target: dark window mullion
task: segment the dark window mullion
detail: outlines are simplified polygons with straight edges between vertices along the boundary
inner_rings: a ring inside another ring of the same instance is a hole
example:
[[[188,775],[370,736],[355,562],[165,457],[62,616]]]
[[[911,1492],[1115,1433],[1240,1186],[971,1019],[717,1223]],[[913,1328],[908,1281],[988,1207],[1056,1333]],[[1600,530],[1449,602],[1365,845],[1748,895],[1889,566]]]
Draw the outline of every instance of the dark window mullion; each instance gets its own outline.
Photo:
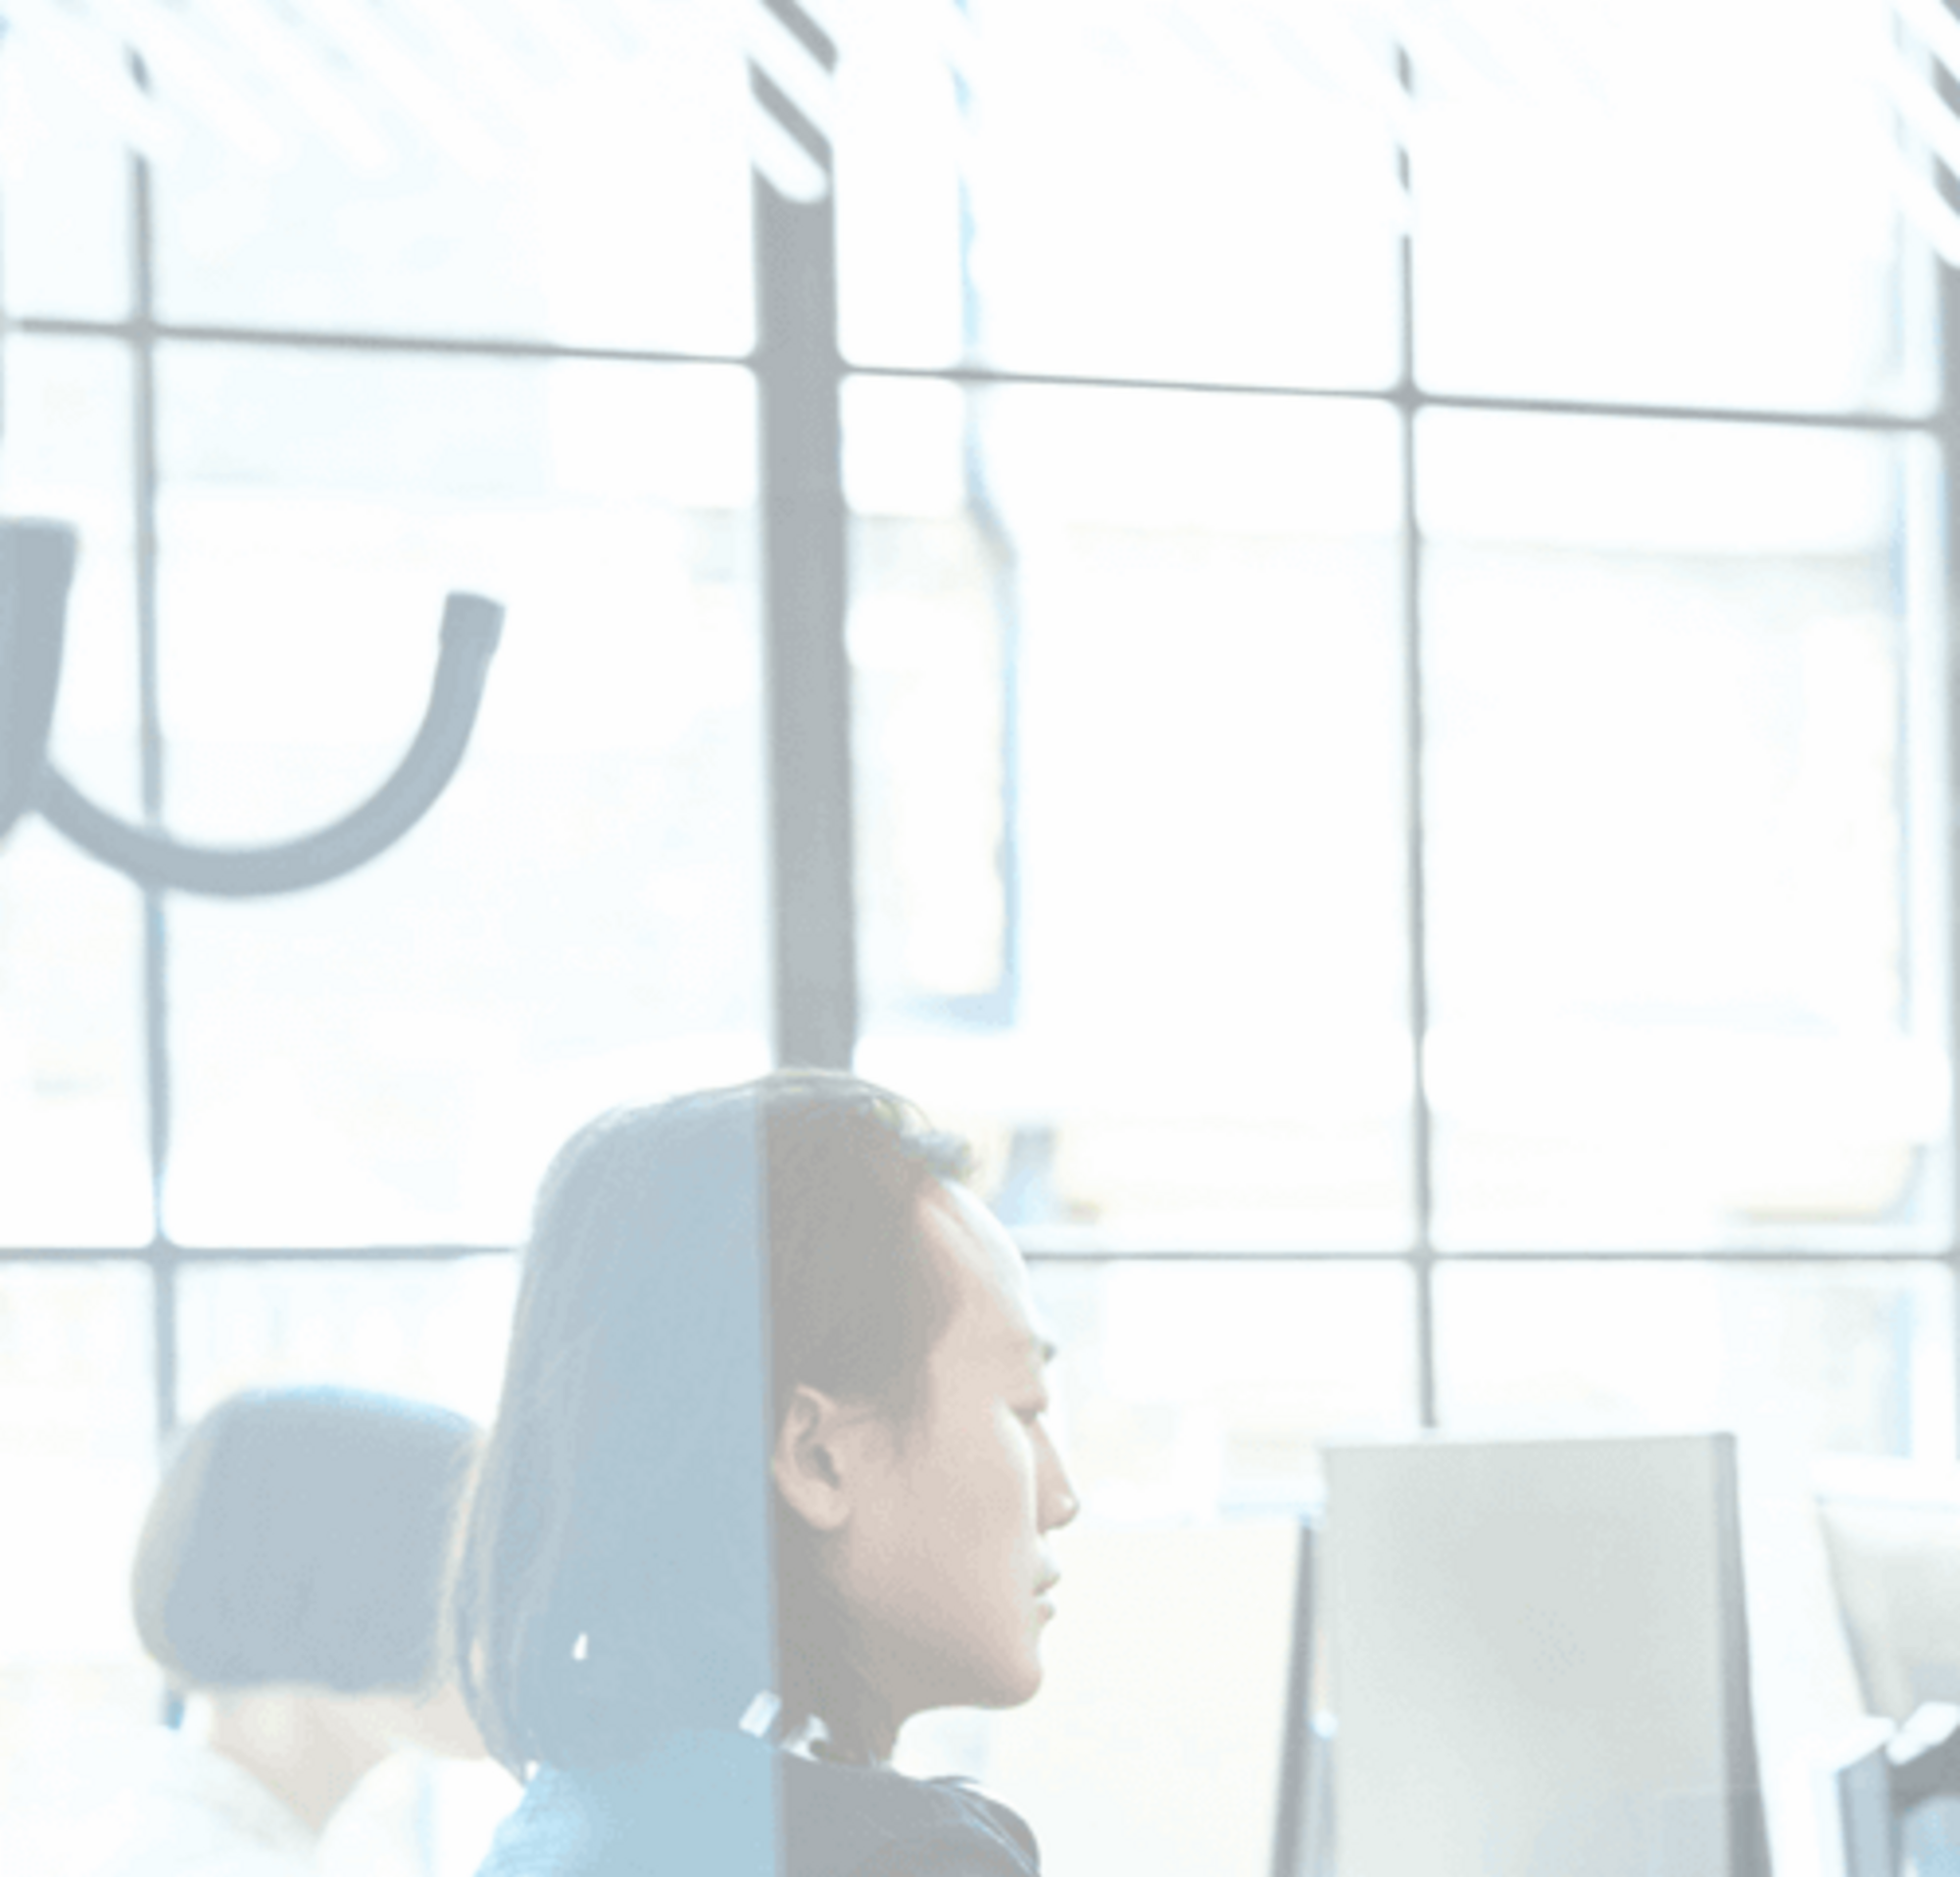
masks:
[[[775,1055],[780,1063],[848,1069],[856,1049],[858,1011],[850,670],[847,647],[847,520],[841,470],[841,356],[838,341],[834,202],[829,187],[815,201],[792,201],[760,173],[755,176],[757,341],[762,549],[762,630],[769,800]],[[806,123],[796,132],[828,179],[832,167],[829,147]],[[789,0],[771,9],[794,26],[803,15]],[[781,108],[763,87],[750,103],[758,111]]]
[[[155,312],[152,173],[145,159],[133,153],[130,159],[130,244],[133,509],[135,528],[134,580],[138,657],[140,797],[145,826],[160,827],[165,812],[165,758],[159,670]],[[172,1090],[169,1027],[169,937],[167,909],[162,891],[146,884],[142,889],[142,949],[146,1122],[153,1247],[161,1254],[167,1243],[163,1205],[171,1143]],[[159,1254],[152,1261],[155,1408],[159,1439],[167,1438],[176,1425],[178,1357],[175,1266],[172,1259]],[[145,77],[140,62],[132,61],[139,84]]]
[[[1939,471],[1938,559],[1939,625],[1949,666],[1960,659],[1960,593],[1954,571],[1960,553],[1960,270],[1936,261],[1937,402],[1934,430]],[[1960,997],[1953,991],[1960,978],[1960,745],[1952,718],[1952,686],[1950,672],[1946,688],[1944,822],[1936,837],[1944,844],[1947,940],[1949,1086],[1948,1151],[1951,1156],[1956,1115],[1960,1115]],[[1949,1355],[1960,1352],[1960,1178],[1948,1170],[1947,1267],[1949,1274]],[[1949,110],[1960,107],[1960,78],[1934,65],[1928,74],[1940,100]],[[1925,165],[1935,187],[1951,205],[1956,190],[1947,169],[1929,159]],[[1960,1417],[1960,1391],[1955,1391],[1954,1411]]]
[[[165,807],[165,760],[160,688],[157,603],[157,469],[154,262],[152,173],[146,160],[132,151],[129,161],[133,502],[139,694],[140,811],[146,827],[161,827]],[[149,1261],[151,1279],[154,1415],[160,1453],[177,1426],[179,1352],[176,1267],[167,1246],[164,1208],[171,1134],[168,916],[163,893],[147,882],[141,887],[145,1088],[152,1248]],[[181,1721],[182,1699],[172,1689],[162,1695],[161,1719],[172,1728]],[[142,62],[130,55],[137,84],[148,83]]]
[[[518,1255],[513,1244],[406,1243],[282,1246],[184,1246],[166,1241],[145,1246],[0,1246],[0,1265],[78,1266],[109,1263],[181,1267],[230,1264],[435,1263]],[[1766,1269],[1831,1265],[1863,1271],[1916,1266],[1954,1270],[1960,1255],[1946,1248],[1859,1250],[1822,1247],[1586,1249],[1569,1246],[1551,1249],[1484,1248],[1454,1251],[1437,1260],[1458,1268],[1503,1264],[1556,1267],[1587,1265],[1629,1267],[1691,1263],[1719,1267]],[[1288,1265],[1346,1264],[1382,1270],[1410,1262],[1411,1253],[1350,1247],[1256,1248],[1177,1244],[1102,1248],[1043,1243],[1037,1232],[1021,1240],[1024,1256],[1031,1264],[1072,1265],[1128,1264]]]
[[[1398,238],[1399,361],[1395,398],[1400,425],[1400,612],[1404,687],[1405,882],[1407,928],[1408,1017],[1411,1067],[1410,1155],[1414,1234],[1409,1260],[1414,1287],[1418,1424],[1427,1431],[1438,1427],[1432,1121],[1425,1067],[1429,1028],[1426,837],[1425,700],[1423,686],[1422,545],[1417,506],[1416,467],[1415,273],[1414,218],[1411,214]],[[1397,78],[1412,102],[1416,88],[1413,62],[1405,45],[1396,47]],[[1407,145],[1396,152],[1397,176],[1405,199],[1412,201],[1415,180]]]
[[[1936,444],[1939,454],[1940,526],[1939,557],[1940,622],[1949,663],[1960,662],[1960,591],[1956,591],[1955,566],[1960,554],[1960,272],[1943,264],[1938,269],[1939,401]],[[1948,962],[1951,985],[1960,986],[1960,738],[1950,717],[1947,725],[1945,825],[1939,835],[1946,849]],[[1947,1329],[1955,1350],[1960,1352],[1960,1179],[1949,1174],[1947,1198],[1952,1211],[1947,1221],[1951,1315]],[[1949,991],[1947,1015],[1952,1114],[1960,1114],[1960,997]],[[1949,104],[1960,103],[1960,84],[1941,74],[1940,89]],[[1956,1392],[1955,1410],[1960,1415],[1960,1392]],[[1953,697],[1950,675],[1946,695]]]

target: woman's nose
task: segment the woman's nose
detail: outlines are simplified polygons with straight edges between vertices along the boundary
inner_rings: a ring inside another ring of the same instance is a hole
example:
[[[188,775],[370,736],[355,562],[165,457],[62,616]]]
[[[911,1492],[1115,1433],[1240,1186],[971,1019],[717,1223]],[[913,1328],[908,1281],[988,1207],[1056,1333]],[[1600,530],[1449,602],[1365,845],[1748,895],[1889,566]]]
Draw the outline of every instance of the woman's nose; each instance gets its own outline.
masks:
[[[1039,1528],[1044,1531],[1059,1528],[1071,1522],[1080,1511],[1080,1502],[1060,1454],[1051,1442],[1047,1446],[1044,1488],[1041,1498]]]

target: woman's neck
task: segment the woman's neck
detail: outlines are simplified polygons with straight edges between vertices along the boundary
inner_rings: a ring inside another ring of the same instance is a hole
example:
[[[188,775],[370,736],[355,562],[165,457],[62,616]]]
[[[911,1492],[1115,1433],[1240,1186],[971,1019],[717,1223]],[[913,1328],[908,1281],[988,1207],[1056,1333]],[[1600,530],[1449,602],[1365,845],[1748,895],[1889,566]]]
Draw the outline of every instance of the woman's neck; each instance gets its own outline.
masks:
[[[241,1766],[318,1834],[357,1783],[387,1754],[387,1744],[363,1723],[358,1700],[319,1690],[275,1688],[225,1693],[202,1698],[201,1733],[207,1745]]]

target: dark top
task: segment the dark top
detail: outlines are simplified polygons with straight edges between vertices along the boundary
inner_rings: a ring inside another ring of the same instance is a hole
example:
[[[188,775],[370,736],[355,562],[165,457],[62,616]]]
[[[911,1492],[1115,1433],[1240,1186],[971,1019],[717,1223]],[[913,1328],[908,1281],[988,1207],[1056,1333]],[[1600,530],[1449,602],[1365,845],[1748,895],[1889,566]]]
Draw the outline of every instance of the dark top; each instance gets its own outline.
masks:
[[[596,1768],[540,1768],[476,1877],[775,1877],[772,1815],[779,1807],[787,1852],[783,1877],[1039,1877],[1039,1855],[1032,1832],[1014,1812],[960,1780],[915,1780],[887,1769],[841,1765],[805,1758],[736,1733],[680,1735],[641,1760]]]

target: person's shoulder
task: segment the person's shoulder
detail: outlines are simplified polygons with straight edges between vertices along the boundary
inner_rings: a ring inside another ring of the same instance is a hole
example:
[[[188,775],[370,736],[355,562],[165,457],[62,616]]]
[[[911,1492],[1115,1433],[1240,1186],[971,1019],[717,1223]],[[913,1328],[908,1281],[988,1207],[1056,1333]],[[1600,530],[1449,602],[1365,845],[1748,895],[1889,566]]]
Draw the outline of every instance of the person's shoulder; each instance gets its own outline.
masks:
[[[741,1734],[678,1735],[638,1759],[602,1766],[540,1769],[514,1813],[505,1821],[477,1877],[648,1877],[656,1870],[761,1871],[776,1867],[770,1828],[781,1832],[787,1877],[1040,1877],[1034,1835],[1009,1808],[961,1781],[914,1779],[891,1770],[816,1760],[762,1745]]]
[[[121,1806],[78,1834],[68,1848],[69,1858],[54,1867],[76,1877],[316,1877],[317,1865],[311,1857],[298,1851],[271,1846],[225,1829],[182,1805]]]
[[[69,1838],[52,1870],[77,1877],[315,1877],[311,1839],[297,1818],[237,1764],[174,1733],[159,1730],[120,1756],[116,1789]]]
[[[789,1877],[1039,1877],[1039,1854],[1033,1832],[1011,1808],[962,1779],[915,1779],[890,1769],[840,1765],[791,1754],[784,1759],[785,1839],[789,1850]]]

